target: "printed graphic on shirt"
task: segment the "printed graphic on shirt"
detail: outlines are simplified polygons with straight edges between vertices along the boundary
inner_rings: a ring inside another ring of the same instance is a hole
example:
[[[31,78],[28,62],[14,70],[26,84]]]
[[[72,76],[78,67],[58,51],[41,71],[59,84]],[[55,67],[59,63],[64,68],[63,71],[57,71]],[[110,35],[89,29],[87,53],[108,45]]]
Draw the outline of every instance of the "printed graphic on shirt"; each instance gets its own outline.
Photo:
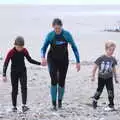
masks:
[[[102,61],[101,65],[100,66],[100,71],[98,71],[102,74],[111,73],[112,71],[112,66],[113,62],[107,61],[108,62]]]
[[[106,78],[114,77],[113,76],[113,69],[115,66],[116,64],[117,66],[117,60],[113,57],[109,57],[104,55],[100,57],[95,61],[95,64],[97,64],[99,68],[99,77]]]

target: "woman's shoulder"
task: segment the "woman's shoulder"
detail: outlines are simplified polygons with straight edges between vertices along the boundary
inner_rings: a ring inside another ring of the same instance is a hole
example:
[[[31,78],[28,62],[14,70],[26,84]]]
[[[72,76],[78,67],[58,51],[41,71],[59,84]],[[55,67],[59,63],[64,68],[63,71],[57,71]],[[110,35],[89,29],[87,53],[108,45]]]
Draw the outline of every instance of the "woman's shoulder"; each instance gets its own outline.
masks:
[[[72,36],[70,32],[66,30],[63,30],[63,35],[66,39],[66,40],[70,41],[68,40],[72,41],[73,41],[73,40]]]
[[[47,38],[47,39],[51,40],[55,35],[55,32],[54,31],[50,31],[49,33],[48,31]]]
[[[66,35],[71,35],[71,33],[67,30],[63,29],[63,33]]]
[[[51,36],[56,34],[55,33],[54,31],[49,31],[51,32],[48,32],[47,36]]]

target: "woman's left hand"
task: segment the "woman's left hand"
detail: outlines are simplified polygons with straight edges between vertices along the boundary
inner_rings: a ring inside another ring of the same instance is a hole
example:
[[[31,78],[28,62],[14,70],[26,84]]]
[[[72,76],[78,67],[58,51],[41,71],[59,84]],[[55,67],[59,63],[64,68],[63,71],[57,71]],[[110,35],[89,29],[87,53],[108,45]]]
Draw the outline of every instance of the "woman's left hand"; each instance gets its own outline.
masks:
[[[80,63],[76,63],[76,68],[78,73],[80,70]]]

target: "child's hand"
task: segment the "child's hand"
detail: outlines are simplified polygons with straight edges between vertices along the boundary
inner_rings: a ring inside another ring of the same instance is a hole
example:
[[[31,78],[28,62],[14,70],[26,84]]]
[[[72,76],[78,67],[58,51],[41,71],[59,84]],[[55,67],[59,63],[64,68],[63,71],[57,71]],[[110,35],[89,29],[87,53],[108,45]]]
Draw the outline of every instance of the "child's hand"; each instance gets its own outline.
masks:
[[[3,78],[3,82],[7,82],[7,77],[5,76],[3,76],[2,80]]]
[[[117,80],[115,80],[115,83],[118,84],[120,82]]]

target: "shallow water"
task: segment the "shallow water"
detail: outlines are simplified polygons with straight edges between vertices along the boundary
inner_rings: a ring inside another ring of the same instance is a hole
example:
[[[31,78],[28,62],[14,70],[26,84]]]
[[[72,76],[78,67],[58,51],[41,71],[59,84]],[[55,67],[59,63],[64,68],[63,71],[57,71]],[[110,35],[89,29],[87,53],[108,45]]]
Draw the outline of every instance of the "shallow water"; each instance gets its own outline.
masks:
[[[13,45],[14,39],[17,35],[21,35],[25,37],[26,42],[26,46],[29,50],[31,54],[34,58],[40,59],[40,49],[42,45],[44,39],[46,35],[51,29],[51,23],[53,19],[53,18],[58,17],[62,18],[64,23],[64,28],[72,32],[74,38],[79,49],[82,62],[83,61],[89,61],[94,60],[100,55],[104,53],[104,42],[109,39],[112,40],[116,41],[117,45],[116,55],[118,59],[120,57],[119,53],[120,49],[120,33],[105,32],[101,32],[105,29],[113,29],[117,27],[118,27],[120,19],[120,12],[119,14],[120,9],[119,5],[115,6],[104,6],[106,5],[100,6],[52,6],[37,6],[33,5],[23,6],[16,6],[12,5],[10,6],[0,6],[0,14],[1,12],[0,21],[0,34],[0,40],[1,44],[0,45],[0,53],[3,57],[6,55],[6,51],[8,51]],[[70,48],[70,58],[71,60],[75,60],[72,52]]]

